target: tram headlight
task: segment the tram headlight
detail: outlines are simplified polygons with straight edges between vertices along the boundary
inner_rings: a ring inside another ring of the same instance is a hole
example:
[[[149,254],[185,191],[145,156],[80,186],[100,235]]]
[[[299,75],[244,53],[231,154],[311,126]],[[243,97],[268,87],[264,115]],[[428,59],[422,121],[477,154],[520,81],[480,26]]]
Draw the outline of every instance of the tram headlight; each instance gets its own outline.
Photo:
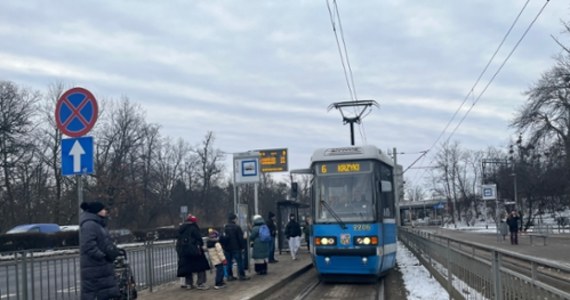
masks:
[[[354,237],[354,245],[359,246],[374,246],[378,245],[378,237],[376,236],[356,236],[358,237]]]
[[[315,237],[314,240],[314,244],[317,246],[332,246],[336,245],[336,241],[337,242],[335,237]]]

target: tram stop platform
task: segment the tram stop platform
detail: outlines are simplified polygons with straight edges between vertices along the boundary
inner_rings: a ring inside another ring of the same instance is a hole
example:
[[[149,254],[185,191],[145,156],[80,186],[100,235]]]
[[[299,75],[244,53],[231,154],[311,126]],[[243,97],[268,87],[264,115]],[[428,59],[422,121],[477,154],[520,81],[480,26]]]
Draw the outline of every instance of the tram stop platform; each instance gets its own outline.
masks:
[[[251,279],[244,281],[235,280],[237,281],[226,282],[226,288],[218,290],[214,290],[215,269],[211,272],[206,270],[208,290],[199,290],[195,289],[189,290],[181,288],[179,278],[175,281],[153,288],[153,292],[145,290],[139,292],[139,299],[146,300],[163,300],[167,299],[171,300],[194,299],[201,300],[224,299],[265,299],[272,293],[294,278],[302,274],[312,267],[312,260],[305,246],[299,250],[296,260],[293,260],[288,252],[279,253],[278,251],[274,254],[279,263],[268,264],[268,275],[257,275],[253,270],[253,263],[250,264],[249,270],[246,270],[246,275]],[[234,275],[238,273],[234,271]]]

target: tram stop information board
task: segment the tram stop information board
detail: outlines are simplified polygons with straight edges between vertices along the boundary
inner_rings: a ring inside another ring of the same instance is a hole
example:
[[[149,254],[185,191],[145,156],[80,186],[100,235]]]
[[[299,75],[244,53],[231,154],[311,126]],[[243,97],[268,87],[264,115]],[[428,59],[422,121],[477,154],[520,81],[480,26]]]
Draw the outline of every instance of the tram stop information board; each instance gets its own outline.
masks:
[[[257,150],[255,151],[259,152],[260,169],[262,173],[275,172],[284,172],[288,171],[288,151],[286,147],[281,149]]]

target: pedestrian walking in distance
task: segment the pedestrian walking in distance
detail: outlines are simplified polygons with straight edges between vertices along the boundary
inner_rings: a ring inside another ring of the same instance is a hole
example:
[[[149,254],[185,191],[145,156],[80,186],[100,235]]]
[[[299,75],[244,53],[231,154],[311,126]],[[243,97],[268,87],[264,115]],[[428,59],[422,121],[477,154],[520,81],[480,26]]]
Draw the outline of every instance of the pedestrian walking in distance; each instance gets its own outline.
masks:
[[[100,300],[109,299],[120,296],[120,292],[117,279],[115,278],[114,261],[116,257],[120,255],[119,249],[114,245],[110,236],[106,228],[107,220],[108,210],[104,204],[100,202],[83,202],[80,206],[83,211],[80,216],[79,220],[80,230],[80,254],[81,276],[81,300],[88,300],[95,299]]]
[[[296,220],[295,214],[291,213],[289,217],[289,221],[286,226],[285,231],[285,235],[288,240],[289,248],[292,259],[295,260],[300,246],[300,240],[302,233],[301,228],[299,224]]]
[[[506,221],[509,227],[511,244],[516,245],[518,244],[518,240],[519,222],[520,218],[515,210],[514,209],[508,217]]]

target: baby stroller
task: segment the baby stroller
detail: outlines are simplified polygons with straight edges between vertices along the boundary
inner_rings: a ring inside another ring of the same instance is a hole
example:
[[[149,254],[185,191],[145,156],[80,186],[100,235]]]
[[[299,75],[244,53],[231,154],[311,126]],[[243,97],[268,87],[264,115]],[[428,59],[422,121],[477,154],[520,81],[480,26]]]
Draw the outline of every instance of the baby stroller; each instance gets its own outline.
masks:
[[[125,300],[134,299],[138,298],[137,297],[136,283],[127,257],[125,249],[119,249],[120,255],[114,260],[115,275],[119,283],[120,297],[115,299]]]

